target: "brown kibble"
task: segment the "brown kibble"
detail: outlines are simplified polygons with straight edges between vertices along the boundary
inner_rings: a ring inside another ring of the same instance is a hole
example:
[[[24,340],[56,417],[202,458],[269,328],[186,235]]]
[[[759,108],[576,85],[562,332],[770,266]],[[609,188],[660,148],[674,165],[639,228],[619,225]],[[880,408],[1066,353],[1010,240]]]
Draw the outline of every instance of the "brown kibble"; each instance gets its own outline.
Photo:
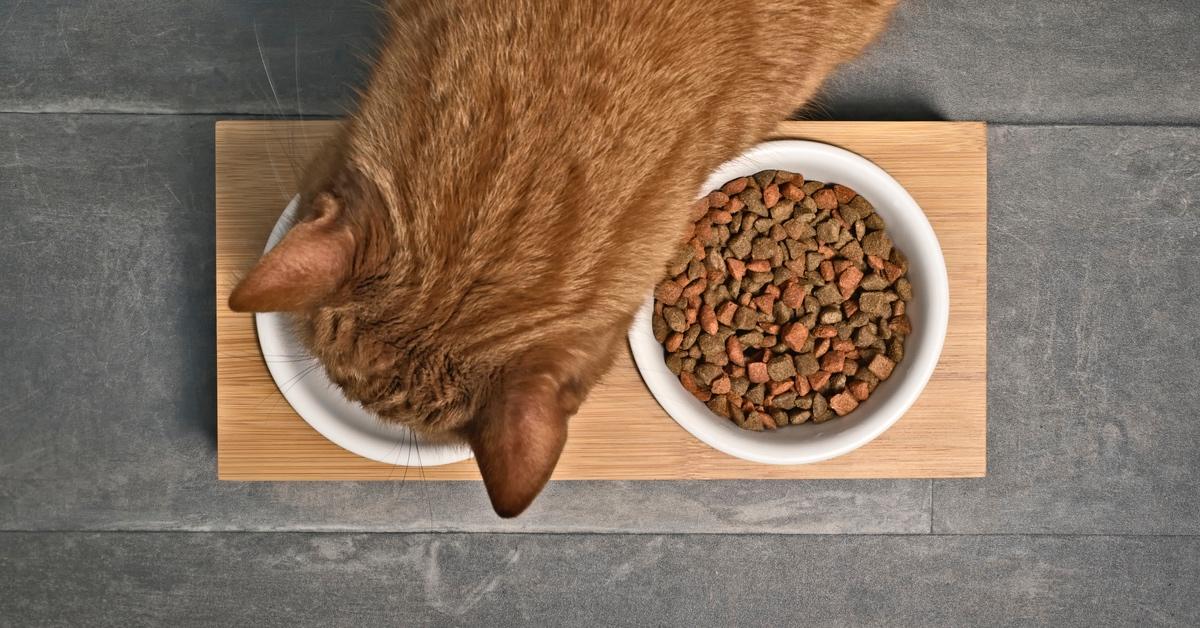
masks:
[[[758,321],[758,315],[756,311],[749,307],[743,306],[738,308],[734,316],[734,327],[737,329],[746,330],[754,328]],[[751,297],[749,293],[744,293],[742,297],[747,297],[746,301],[749,302]]]
[[[683,311],[676,307],[666,307],[663,311],[663,316],[672,331],[679,332],[683,332],[687,330],[688,324],[686,317]]]
[[[882,259],[886,259],[891,255],[892,244],[890,239],[884,231],[880,230],[876,230],[868,233],[861,239],[861,245],[864,252],[869,256],[874,256]]]
[[[787,356],[778,356],[770,361],[767,365],[767,371],[770,379],[777,382],[789,379],[796,375],[793,360]]]
[[[893,311],[892,313],[894,317],[903,316],[906,312],[906,302],[903,300],[898,300],[893,303]]]
[[[778,184],[772,184],[764,188],[762,193],[764,205],[769,209],[779,202],[781,195]]]
[[[883,354],[876,354],[875,356],[867,367],[870,372],[881,380],[886,380],[891,374],[895,366],[895,362]]]
[[[846,392],[842,392],[830,398],[829,405],[838,416],[844,416],[858,407],[858,400],[851,394]]]
[[[875,291],[873,292],[864,292],[860,294],[858,300],[859,308],[867,313],[876,317],[885,317],[891,314],[891,303],[894,298],[890,299],[888,293]]]
[[[716,335],[719,327],[714,309],[709,304],[705,304],[700,307],[698,315],[698,319],[702,329],[707,333],[711,335]]]
[[[893,318],[889,323],[889,327],[895,334],[907,335],[911,334],[912,330],[911,324],[907,316],[900,315]],[[903,303],[903,301],[899,301],[898,303]]]
[[[720,376],[711,383],[710,389],[713,394],[722,395],[731,392],[731,379],[727,376]]]
[[[823,188],[812,193],[811,196],[816,204],[818,209],[823,210],[830,210],[835,209],[838,205],[838,201],[835,194],[831,189]]]
[[[726,341],[726,350],[730,360],[734,364],[738,366],[745,366],[744,350],[741,342],[736,335],[730,335]]]
[[[761,384],[770,381],[770,376],[767,369],[767,364],[760,362],[754,362],[747,365],[747,372],[749,380],[753,383]]]
[[[813,355],[818,358],[824,355],[829,349],[831,345],[831,339],[821,339],[815,346],[813,351]]]

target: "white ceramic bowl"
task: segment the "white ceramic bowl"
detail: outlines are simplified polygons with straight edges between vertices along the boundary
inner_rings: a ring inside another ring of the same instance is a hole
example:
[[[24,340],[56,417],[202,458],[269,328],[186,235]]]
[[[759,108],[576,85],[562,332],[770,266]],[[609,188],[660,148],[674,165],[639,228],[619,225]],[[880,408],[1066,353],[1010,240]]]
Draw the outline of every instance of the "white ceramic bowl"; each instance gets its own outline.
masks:
[[[641,375],[658,402],[683,428],[708,445],[738,458],[769,464],[800,464],[820,461],[842,455],[864,445],[895,424],[919,396],[939,360],[947,326],[950,299],[946,269],[938,238],[918,204],[889,174],[861,156],[830,145],[807,141],[776,141],[758,145],[736,159],[725,164],[710,176],[700,194],[716,189],[729,180],[771,168],[801,173],[806,179],[842,183],[862,194],[886,221],[888,234],[909,260],[914,299],[906,310],[914,328],[905,345],[905,355],[889,379],[881,383],[870,397],[849,415],[819,424],[810,423],[764,432],[743,431],[725,417],[718,416],[685,390],[665,365],[662,346],[653,337],[651,326],[654,299],[651,295],[638,313],[628,339]]]
[[[359,404],[347,400],[297,338],[287,315],[279,313],[260,313],[255,316],[260,347],[269,370],[279,389],[288,402],[307,423],[332,442],[358,455],[389,464],[408,466],[435,466],[453,463],[470,458],[473,452],[465,445],[435,444],[422,440],[407,428],[385,424]],[[294,222],[299,202],[297,196],[289,204],[274,227],[264,251],[264,255],[280,241]]]

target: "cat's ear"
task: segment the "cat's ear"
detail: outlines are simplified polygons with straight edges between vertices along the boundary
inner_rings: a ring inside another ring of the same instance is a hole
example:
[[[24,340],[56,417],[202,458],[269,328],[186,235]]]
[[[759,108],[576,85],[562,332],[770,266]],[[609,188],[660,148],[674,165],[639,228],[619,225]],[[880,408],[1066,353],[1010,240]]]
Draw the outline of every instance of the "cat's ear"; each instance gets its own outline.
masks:
[[[241,312],[298,311],[317,306],[344,284],[349,274],[354,253],[355,240],[351,231],[340,219],[342,209],[340,200],[328,193],[320,193],[313,199],[310,214],[294,226],[281,241],[256,264],[234,289],[229,298],[229,309]]]
[[[527,378],[511,383],[485,411],[486,415],[478,418],[469,436],[469,442],[473,450],[491,502],[497,514],[506,518],[515,517],[525,510],[547,483],[558,461],[567,437],[567,420],[574,408],[564,406],[563,391],[550,377]]]

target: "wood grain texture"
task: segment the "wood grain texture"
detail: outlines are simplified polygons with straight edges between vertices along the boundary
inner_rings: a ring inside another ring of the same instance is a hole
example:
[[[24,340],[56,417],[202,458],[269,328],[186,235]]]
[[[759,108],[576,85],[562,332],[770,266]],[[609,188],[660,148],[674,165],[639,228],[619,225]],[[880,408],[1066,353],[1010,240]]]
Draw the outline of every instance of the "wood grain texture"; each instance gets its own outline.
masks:
[[[779,125],[775,138],[811,139],[843,147],[874,161],[898,180],[924,209],[941,242],[949,274],[951,298],[949,328],[941,359],[924,393],[902,419],[873,442],[845,456],[811,465],[775,466],[742,461],[707,447],[673,422],[649,395],[627,350],[570,423],[570,437],[553,479],[738,479],[978,477],[986,470],[986,125],[972,122],[790,122]],[[270,230],[293,193],[300,166],[338,128],[336,121],[229,121],[216,124],[216,296],[218,387],[218,463],[221,480],[479,479],[473,460],[416,471],[363,459],[327,441],[304,422],[280,394],[260,354],[251,315],[231,312],[225,305],[230,289],[259,256]]]

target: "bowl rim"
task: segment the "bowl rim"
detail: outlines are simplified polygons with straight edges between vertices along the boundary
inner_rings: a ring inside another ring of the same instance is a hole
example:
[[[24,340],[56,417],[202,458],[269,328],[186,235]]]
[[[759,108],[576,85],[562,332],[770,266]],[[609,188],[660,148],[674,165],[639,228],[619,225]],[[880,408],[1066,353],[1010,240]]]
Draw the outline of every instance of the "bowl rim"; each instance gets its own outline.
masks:
[[[851,173],[840,181],[829,176],[822,179],[849,185],[860,192],[867,187],[886,193],[886,201],[872,192],[874,207],[886,207],[885,213],[903,215],[912,236],[926,245],[918,252],[904,250],[911,263],[919,261],[931,274],[922,281],[921,290],[929,292],[932,307],[924,313],[927,337],[923,337],[920,354],[906,349],[902,379],[890,378],[887,383],[897,382],[871,413],[859,417],[853,424],[845,423],[853,414],[819,424],[790,425],[775,432],[753,432],[736,427],[729,419],[716,415],[686,391],[664,364],[661,344],[653,338],[650,322],[655,298],[652,292],[639,309],[627,337],[640,375],[663,410],[688,432],[714,449],[744,460],[769,464],[806,464],[838,457],[865,445],[894,425],[908,410],[923,391],[939,362],[948,325],[950,296],[948,277],[941,245],[925,213],[902,185],[876,164],[856,153],[825,143],[808,140],[776,140],[758,144],[714,170],[699,193],[703,195],[734,178],[773,168],[803,171],[799,168],[772,165],[787,160],[821,160],[822,167],[842,168]],[[788,430],[809,430],[818,446],[802,447],[804,440],[793,443],[763,440],[763,436],[777,438]],[[859,178],[871,185],[860,187]],[[889,218],[889,233],[893,228],[893,218]]]

